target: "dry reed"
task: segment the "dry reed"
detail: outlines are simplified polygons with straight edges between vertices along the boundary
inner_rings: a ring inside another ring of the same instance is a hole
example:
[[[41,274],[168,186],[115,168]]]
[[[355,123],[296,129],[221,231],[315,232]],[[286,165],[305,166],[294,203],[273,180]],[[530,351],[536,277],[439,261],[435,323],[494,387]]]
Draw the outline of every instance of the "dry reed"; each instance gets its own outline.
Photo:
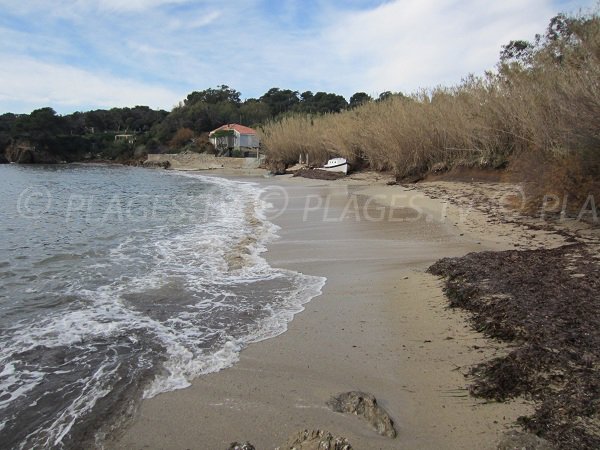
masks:
[[[307,154],[313,163],[319,164],[334,156],[341,156],[360,166],[366,165],[375,170],[391,170],[399,177],[425,173],[435,167],[468,166],[486,168],[503,168],[510,164],[512,174],[520,179],[534,181],[542,190],[556,182],[548,177],[551,173],[563,183],[569,178],[571,186],[564,186],[563,190],[598,189],[596,180],[600,166],[600,17],[596,13],[586,16],[560,17],[568,26],[568,32],[556,38],[549,31],[529,57],[516,63],[501,61],[496,73],[488,73],[483,77],[469,77],[456,87],[442,87],[418,92],[410,96],[393,96],[383,101],[367,103],[355,109],[319,116],[288,116],[265,125],[261,130],[263,143],[270,159],[290,164],[296,162],[300,154]],[[530,162],[519,168],[519,163],[526,160]],[[536,161],[534,170],[530,170],[532,161]],[[559,175],[561,166],[567,168]]]

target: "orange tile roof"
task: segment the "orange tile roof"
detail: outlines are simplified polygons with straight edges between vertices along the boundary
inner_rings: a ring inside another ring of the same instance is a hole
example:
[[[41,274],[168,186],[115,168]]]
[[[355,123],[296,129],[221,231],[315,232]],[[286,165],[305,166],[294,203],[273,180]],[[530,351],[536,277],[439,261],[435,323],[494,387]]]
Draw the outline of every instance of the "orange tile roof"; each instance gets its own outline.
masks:
[[[210,132],[210,134],[212,134],[218,131],[223,130],[234,130],[241,134],[249,134],[256,135],[256,131],[251,128],[238,124],[226,124]]]

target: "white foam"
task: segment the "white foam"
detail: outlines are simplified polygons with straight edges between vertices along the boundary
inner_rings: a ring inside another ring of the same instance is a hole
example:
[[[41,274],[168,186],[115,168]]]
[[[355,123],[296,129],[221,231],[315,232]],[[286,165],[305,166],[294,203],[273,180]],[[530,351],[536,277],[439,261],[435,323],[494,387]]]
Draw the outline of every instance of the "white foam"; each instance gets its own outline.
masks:
[[[11,330],[11,341],[0,350],[0,364],[10,360],[12,354],[33,349],[38,346],[53,347],[84,345],[86,341],[129,333],[129,340],[135,345],[138,339],[130,332],[138,330],[151,334],[165,349],[164,374],[158,375],[144,393],[147,398],[168,391],[188,387],[193,377],[230,367],[238,361],[240,351],[250,343],[274,337],[284,332],[295,314],[303,310],[304,304],[320,294],[326,278],[305,275],[292,271],[272,268],[262,256],[268,243],[277,237],[278,227],[266,219],[265,211],[269,204],[259,199],[262,191],[258,185],[193,174],[177,174],[194,178],[217,188],[206,200],[211,202],[210,221],[184,226],[177,224],[137,230],[109,252],[110,262],[95,261],[88,268],[93,274],[78,273],[80,279],[92,276],[96,270],[114,265],[128,269],[120,278],[100,287],[88,288],[74,281],[64,292],[82,299],[80,307],[41,317],[33,324],[16,324]],[[282,294],[273,293],[272,305],[260,304],[268,315],[249,325],[245,334],[235,337],[227,334],[223,327],[203,328],[203,318],[215,311],[237,306],[241,314],[244,308],[254,305],[234,305],[237,298],[231,287],[271,280],[284,280],[287,286]],[[191,294],[198,295],[198,300],[174,316],[161,321],[133,308],[125,300],[127,295],[146,292],[164,287],[166,282],[174,279],[182,281]],[[100,380],[109,374],[106,360],[87,381],[80,395],[53,420],[49,445],[57,445],[70,430],[77,418],[91,410],[99,398],[109,393]],[[4,363],[1,388],[12,392],[11,398],[0,402],[0,409],[8,407],[17,396],[25,395],[45,379],[43,373],[16,373],[14,366]],[[246,244],[245,263],[240,269],[229,270],[227,255],[241,243]],[[201,344],[205,339],[216,343],[205,349]],[[248,216],[248,206],[254,217]]]
[[[220,223],[227,235],[213,236],[216,242],[209,242],[215,255],[223,258],[226,248],[230,248],[235,244],[234,240],[227,241],[228,237],[237,235],[238,240],[240,224],[246,234],[253,233],[254,241],[250,241],[246,258],[247,264],[237,271],[227,272],[225,260],[202,266],[211,272],[211,283],[223,287],[235,283],[284,278],[294,285],[294,289],[286,294],[286,298],[277,311],[271,311],[271,315],[257,323],[251,333],[236,340],[227,340],[219,350],[210,354],[194,355],[176,346],[168,347],[167,353],[171,356],[165,365],[170,375],[158,377],[145,393],[145,397],[152,397],[162,392],[187,387],[192,379],[200,375],[221,370],[231,366],[238,361],[240,351],[250,343],[274,337],[286,331],[288,322],[292,320],[293,316],[304,309],[303,305],[320,294],[326,280],[322,277],[308,276],[292,271],[272,268],[261,255],[266,251],[266,244],[276,238],[279,227],[267,220],[265,212],[269,204],[259,199],[263,190],[254,183],[239,182],[193,174],[182,175],[197,178],[204,182],[216,184],[235,194],[224,205],[227,217],[236,219]],[[187,281],[192,288],[202,288],[207,281],[194,270],[188,272]],[[247,223],[246,208],[250,204],[259,227],[252,229]],[[186,248],[176,244],[177,251],[185,252]],[[181,243],[185,246],[189,241],[185,238]]]

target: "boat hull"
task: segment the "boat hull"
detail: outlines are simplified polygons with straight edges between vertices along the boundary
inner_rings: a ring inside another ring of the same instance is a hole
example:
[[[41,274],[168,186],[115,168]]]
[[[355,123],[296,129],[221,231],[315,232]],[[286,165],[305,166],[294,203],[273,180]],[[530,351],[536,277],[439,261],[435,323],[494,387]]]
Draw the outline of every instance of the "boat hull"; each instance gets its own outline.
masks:
[[[319,169],[332,172],[340,172],[346,174],[347,174],[349,169],[349,165],[348,163],[344,163],[342,164],[331,166],[324,166]]]
[[[333,158],[328,161],[321,169],[323,170],[335,172],[339,172],[347,174],[349,169],[349,164],[345,158],[337,157],[338,158]]]

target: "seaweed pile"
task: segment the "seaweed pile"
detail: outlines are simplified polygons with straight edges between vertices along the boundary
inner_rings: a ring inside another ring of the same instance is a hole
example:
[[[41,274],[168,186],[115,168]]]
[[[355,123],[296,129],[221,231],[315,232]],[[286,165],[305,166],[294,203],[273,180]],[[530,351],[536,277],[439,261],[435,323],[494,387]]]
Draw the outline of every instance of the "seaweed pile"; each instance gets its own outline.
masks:
[[[460,258],[444,258],[429,268],[430,273],[446,277],[445,292],[452,307],[462,308],[470,312],[474,328],[489,336],[511,344],[507,354],[475,366],[470,373],[475,379],[469,389],[473,395],[501,401],[512,397],[523,396],[535,400],[536,409],[532,416],[519,418],[519,422],[526,429],[556,444],[560,448],[600,448],[600,263],[598,254],[582,243],[552,249],[472,253]]]
[[[318,169],[303,168],[299,170],[294,173],[293,177],[300,177],[313,179],[328,180],[336,180],[342,178],[346,176],[343,172],[334,172]]]

